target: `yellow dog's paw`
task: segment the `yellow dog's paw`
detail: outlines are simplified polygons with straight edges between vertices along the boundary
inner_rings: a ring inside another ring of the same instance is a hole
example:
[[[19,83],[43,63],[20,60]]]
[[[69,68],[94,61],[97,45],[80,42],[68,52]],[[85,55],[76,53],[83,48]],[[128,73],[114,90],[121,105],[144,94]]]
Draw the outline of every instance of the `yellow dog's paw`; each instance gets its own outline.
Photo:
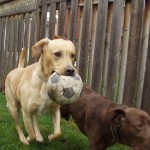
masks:
[[[49,141],[52,141],[58,139],[61,135],[61,133],[57,133],[59,134],[50,134],[48,137]]]
[[[20,138],[21,142],[26,145],[30,145],[29,144],[28,140],[24,137]]]
[[[28,141],[32,141],[36,139],[36,137],[34,136],[28,136],[27,139]]]
[[[43,137],[41,136],[37,137],[36,136],[36,141],[40,143],[43,143],[44,141]]]

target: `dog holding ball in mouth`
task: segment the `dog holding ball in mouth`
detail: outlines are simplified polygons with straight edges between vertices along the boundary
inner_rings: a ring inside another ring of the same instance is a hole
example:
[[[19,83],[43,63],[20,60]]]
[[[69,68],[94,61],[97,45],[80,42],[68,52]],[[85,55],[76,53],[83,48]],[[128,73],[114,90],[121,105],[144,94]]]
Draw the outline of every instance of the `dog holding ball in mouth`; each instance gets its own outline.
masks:
[[[37,119],[38,114],[45,112],[51,112],[53,122],[54,126],[54,132],[48,136],[49,141],[55,140],[60,137],[61,133],[60,122],[60,104],[64,104],[71,103],[75,102],[79,97],[82,90],[83,84],[81,79],[79,75],[77,75],[76,71],[73,65],[75,53],[75,45],[70,41],[59,38],[53,40],[47,39],[43,39],[36,43],[32,48],[32,57],[39,57],[39,61],[36,63],[28,66],[24,68],[24,62],[26,51],[27,50],[23,49],[20,55],[19,61],[18,68],[13,70],[7,75],[5,83],[5,93],[8,107],[10,111],[15,122],[17,131],[21,142],[29,146],[29,141],[35,140],[39,142],[43,142],[44,140],[40,132],[40,131]],[[22,111],[23,119],[28,136],[27,138],[25,137],[20,124],[19,119],[19,113],[20,107]]]

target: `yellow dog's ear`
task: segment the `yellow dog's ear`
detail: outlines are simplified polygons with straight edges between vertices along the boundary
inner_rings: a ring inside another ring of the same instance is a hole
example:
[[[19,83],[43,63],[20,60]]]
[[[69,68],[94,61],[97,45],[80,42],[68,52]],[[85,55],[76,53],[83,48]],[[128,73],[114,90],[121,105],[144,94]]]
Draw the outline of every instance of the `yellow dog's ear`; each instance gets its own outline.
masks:
[[[54,39],[61,39],[68,40],[66,38],[58,35],[54,35],[53,38]]]
[[[32,57],[34,58],[38,58],[40,56],[43,51],[44,44],[45,45],[49,45],[47,44],[51,41],[48,39],[43,39],[39,41],[32,47]]]

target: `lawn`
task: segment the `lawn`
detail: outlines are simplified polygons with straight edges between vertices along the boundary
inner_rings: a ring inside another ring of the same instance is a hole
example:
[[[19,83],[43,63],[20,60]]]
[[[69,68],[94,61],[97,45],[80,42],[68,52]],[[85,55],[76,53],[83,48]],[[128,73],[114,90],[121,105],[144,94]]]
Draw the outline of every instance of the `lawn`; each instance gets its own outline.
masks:
[[[0,94],[0,150],[88,150],[89,146],[87,138],[79,131],[76,125],[72,122],[68,122],[62,119],[61,122],[62,134],[62,136],[59,140],[51,142],[48,141],[48,135],[53,132],[53,127],[49,114],[45,114],[41,116],[39,116],[39,121],[41,132],[45,140],[44,144],[40,144],[34,141],[29,144],[31,145],[27,146],[23,145],[19,140],[17,132],[15,126],[14,122],[7,107],[6,108],[6,103],[4,95]],[[132,150],[127,147],[119,144],[107,149],[110,150]],[[22,122],[22,124],[23,128],[26,135],[27,136],[25,129]]]

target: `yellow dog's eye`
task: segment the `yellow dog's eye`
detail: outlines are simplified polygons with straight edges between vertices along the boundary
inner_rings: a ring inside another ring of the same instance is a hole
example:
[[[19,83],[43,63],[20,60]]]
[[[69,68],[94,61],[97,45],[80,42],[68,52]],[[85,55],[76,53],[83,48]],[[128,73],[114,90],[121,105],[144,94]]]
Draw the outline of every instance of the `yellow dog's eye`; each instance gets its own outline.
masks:
[[[71,54],[71,58],[74,58],[75,56],[75,54]]]
[[[59,52],[57,52],[53,54],[57,57],[60,57],[61,55],[61,53]]]

